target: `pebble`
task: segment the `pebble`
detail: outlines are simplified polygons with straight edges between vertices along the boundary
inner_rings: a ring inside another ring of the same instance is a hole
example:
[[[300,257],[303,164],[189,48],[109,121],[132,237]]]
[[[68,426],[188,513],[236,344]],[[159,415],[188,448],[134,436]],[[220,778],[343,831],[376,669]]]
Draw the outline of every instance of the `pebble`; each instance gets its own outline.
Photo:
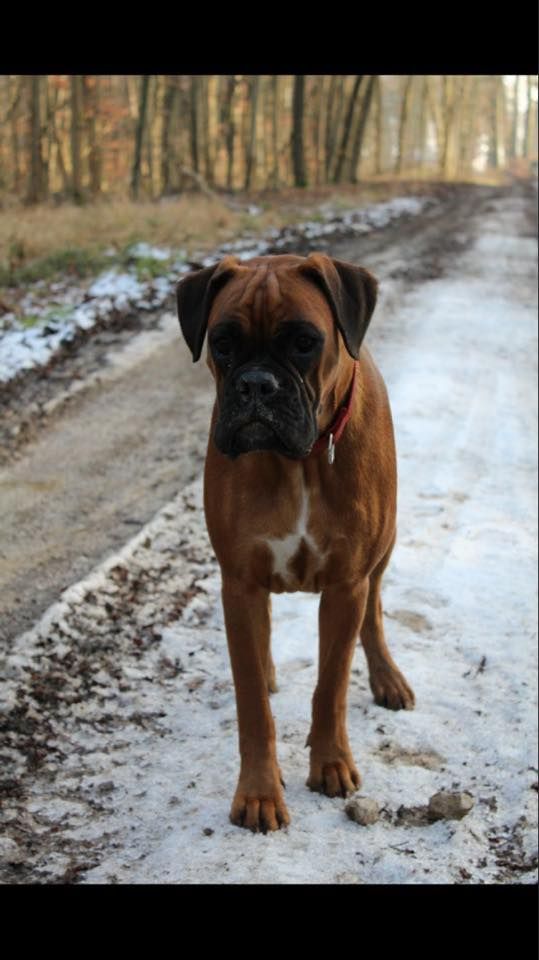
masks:
[[[432,820],[438,820],[442,819],[451,820],[459,820],[468,814],[473,807],[475,802],[472,796],[466,792],[447,792],[441,791],[432,796],[429,800],[428,809],[429,818]]]
[[[379,818],[379,808],[377,802],[373,799],[366,797],[357,797],[347,803],[345,807],[345,811],[348,817],[358,823],[364,826],[374,824]]]
[[[0,862],[2,861],[8,864],[17,864],[23,862],[25,858],[24,852],[15,841],[7,837],[2,837],[0,840]]]

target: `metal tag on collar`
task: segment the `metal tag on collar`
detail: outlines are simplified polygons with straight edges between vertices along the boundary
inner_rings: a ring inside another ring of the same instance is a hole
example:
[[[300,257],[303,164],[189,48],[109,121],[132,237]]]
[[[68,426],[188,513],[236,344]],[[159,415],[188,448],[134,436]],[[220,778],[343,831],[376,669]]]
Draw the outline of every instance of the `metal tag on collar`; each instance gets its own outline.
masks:
[[[333,434],[334,433],[330,433],[328,441],[328,461],[329,465],[333,465],[335,458],[335,446]]]

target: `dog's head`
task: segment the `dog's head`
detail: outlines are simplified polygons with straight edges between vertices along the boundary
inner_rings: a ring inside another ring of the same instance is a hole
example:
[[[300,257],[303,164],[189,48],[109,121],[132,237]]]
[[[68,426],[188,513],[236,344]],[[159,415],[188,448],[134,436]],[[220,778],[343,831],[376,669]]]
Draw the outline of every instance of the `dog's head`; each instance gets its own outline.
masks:
[[[377,280],[364,269],[317,253],[306,258],[292,255],[259,257],[243,262],[228,256],[216,265],[193,272],[180,281],[176,289],[180,325],[195,362],[199,359],[206,332],[208,337],[208,364],[216,382],[219,409],[213,438],[219,450],[231,457],[258,450],[273,450],[295,460],[307,456],[321,431],[329,424],[350,383],[351,371],[376,304]]]

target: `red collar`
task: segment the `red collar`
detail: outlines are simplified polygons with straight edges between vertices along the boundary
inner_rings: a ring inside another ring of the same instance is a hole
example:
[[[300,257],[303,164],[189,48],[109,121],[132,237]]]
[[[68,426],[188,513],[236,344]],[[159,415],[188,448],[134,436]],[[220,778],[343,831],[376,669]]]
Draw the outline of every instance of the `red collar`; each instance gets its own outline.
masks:
[[[328,453],[328,460],[330,464],[334,461],[334,447],[342,435],[346,425],[351,415],[353,401],[357,384],[357,379],[358,362],[355,362],[351,384],[344,402],[337,411],[333,420],[329,427],[319,436],[312,448],[308,456],[315,455],[327,447]]]

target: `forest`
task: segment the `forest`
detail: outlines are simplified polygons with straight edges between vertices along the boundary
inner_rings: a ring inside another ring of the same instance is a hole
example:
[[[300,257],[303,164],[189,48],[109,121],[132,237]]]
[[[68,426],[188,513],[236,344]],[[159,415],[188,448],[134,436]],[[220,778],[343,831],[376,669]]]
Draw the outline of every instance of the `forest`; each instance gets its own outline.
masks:
[[[0,204],[72,201],[80,205],[99,198],[126,197],[136,200],[154,200],[188,191],[227,193],[352,184],[375,178],[475,179],[505,171],[527,176],[537,164],[537,76],[465,75],[414,75],[407,76],[349,75],[288,76],[198,75],[58,75],[4,76],[0,80]]]

